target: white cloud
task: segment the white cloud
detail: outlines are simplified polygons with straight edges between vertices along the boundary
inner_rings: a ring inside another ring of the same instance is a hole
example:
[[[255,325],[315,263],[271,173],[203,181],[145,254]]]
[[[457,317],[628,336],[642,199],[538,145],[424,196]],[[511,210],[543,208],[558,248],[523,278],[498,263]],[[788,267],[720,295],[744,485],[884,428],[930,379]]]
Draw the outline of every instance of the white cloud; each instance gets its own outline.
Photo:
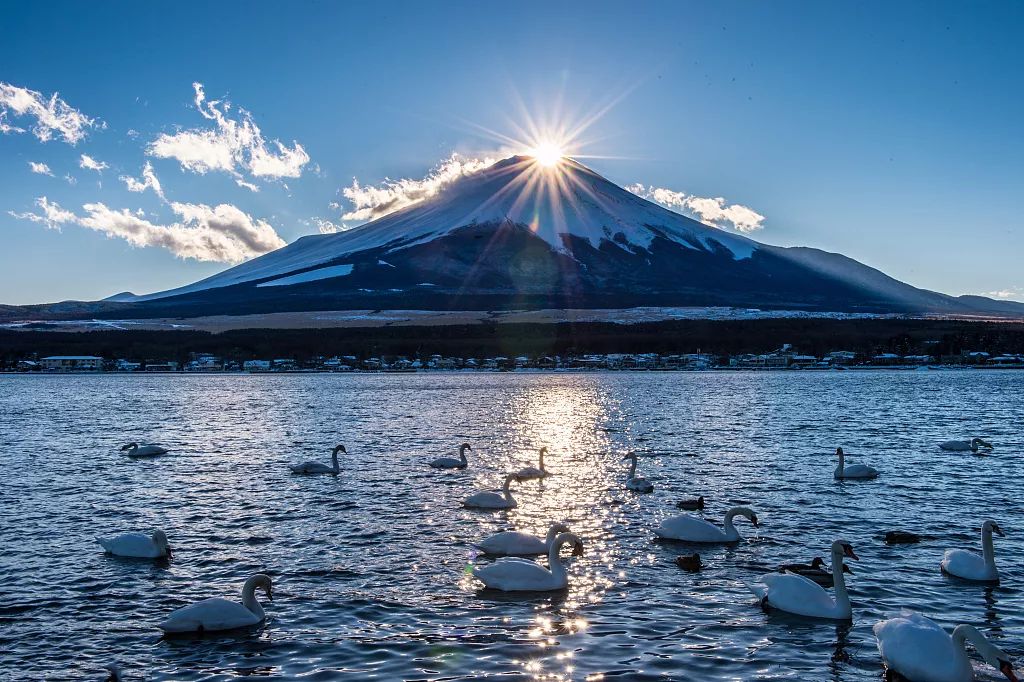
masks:
[[[120,180],[125,183],[128,190],[132,192],[143,192],[147,189],[151,189],[161,200],[166,201],[166,199],[161,184],[154,171],[151,163],[147,161],[142,172],[142,180],[137,179],[129,176],[120,176]]]
[[[331,234],[346,231],[352,228],[344,223],[335,223],[327,219],[323,219],[318,217],[313,217],[311,220],[316,224],[321,234]]]
[[[30,212],[18,213],[8,210],[8,214],[16,218],[30,221],[45,225],[49,229],[60,229],[60,225],[74,221],[76,217],[74,213],[64,210],[55,202],[51,202],[45,196],[36,198],[35,203],[41,210],[40,214]]]
[[[36,119],[30,131],[42,142],[51,141],[56,133],[67,143],[73,145],[85,137],[89,128],[106,128],[104,124],[86,116],[59,98],[56,92],[47,99],[42,93],[0,82],[0,133],[23,133],[28,131],[24,128],[10,123],[11,118],[25,116]]]
[[[167,249],[179,257],[207,261],[236,263],[286,245],[270,224],[262,220],[253,218],[234,206],[223,204],[213,207],[202,204],[172,203],[171,208],[180,220],[168,225],[160,225],[145,219],[141,211],[133,212],[127,209],[114,210],[101,203],[89,203],[82,205],[86,215],[80,216],[51,203],[43,196],[35,201],[42,213],[9,213],[15,217],[57,228],[62,224],[72,223],[101,232],[109,237],[122,238],[137,247],[155,246]]]
[[[311,158],[297,141],[290,147],[277,140],[266,140],[248,111],[239,108],[237,117],[231,118],[231,103],[218,100],[206,100],[202,83],[194,83],[196,108],[203,117],[213,122],[215,128],[198,128],[180,131],[173,134],[162,133],[147,147],[147,154],[159,158],[172,158],[178,161],[183,169],[202,174],[212,171],[224,171],[234,176],[239,185],[255,191],[255,185],[241,180],[243,171],[256,178],[280,179],[300,177],[304,167]]]
[[[105,169],[109,168],[109,166],[106,162],[99,161],[83,153],[80,158],[79,165],[82,169],[93,170],[101,173]]]
[[[749,233],[763,228],[765,217],[748,207],[737,204],[728,204],[723,197],[711,198],[699,197],[676,191],[663,188],[658,188],[637,183],[624,188],[637,195],[660,204],[668,208],[691,216],[709,225],[720,228],[726,226],[743,233]]]
[[[982,295],[993,298],[1005,300],[1019,300],[1024,301],[1024,287],[1013,286],[1006,289],[986,292]]]
[[[51,177],[55,177],[52,172],[48,165],[44,163],[40,163],[29,161],[28,164],[32,173],[47,175]]]
[[[362,222],[375,219],[435,195],[447,186],[465,175],[479,171],[495,163],[497,159],[467,159],[453,153],[450,157],[431,170],[426,177],[418,180],[410,179],[391,180],[387,178],[377,186],[364,186],[354,179],[351,185],[341,189],[342,195],[353,204],[354,209],[342,215],[342,219]]]
[[[69,185],[74,186],[77,184],[77,178],[69,174],[65,174],[64,178],[68,183]]]

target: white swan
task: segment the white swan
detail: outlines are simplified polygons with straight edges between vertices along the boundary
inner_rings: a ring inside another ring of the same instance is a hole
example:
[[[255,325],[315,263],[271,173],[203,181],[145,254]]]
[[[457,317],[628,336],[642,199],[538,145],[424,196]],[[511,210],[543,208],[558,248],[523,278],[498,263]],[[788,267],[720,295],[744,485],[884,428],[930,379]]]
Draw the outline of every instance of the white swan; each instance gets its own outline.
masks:
[[[981,447],[989,449],[994,449],[992,444],[980,438],[976,437],[971,440],[952,440],[941,443],[938,447],[943,450],[950,451],[967,451],[978,452]]]
[[[1002,650],[995,646],[980,632],[972,626],[963,624],[956,627],[951,635],[935,622],[917,613],[904,612],[900,616],[876,623],[873,628],[881,657],[888,670],[887,677],[893,672],[912,682],[969,682],[974,680],[974,671],[966,651],[966,642],[970,642],[985,661],[997,669],[1012,682],[1018,681],[1009,658]]]
[[[472,450],[471,446],[467,443],[463,443],[459,448],[459,458],[447,457],[440,457],[433,460],[428,465],[438,469],[465,469],[468,465],[468,460],[465,454],[466,450]]]
[[[148,443],[140,444],[136,442],[132,442],[121,447],[121,451],[126,452],[127,456],[135,458],[159,456],[169,451],[158,444],[152,443]]]
[[[563,533],[555,539],[548,552],[550,570],[531,560],[519,558],[504,558],[486,566],[473,570],[473,575],[483,582],[487,588],[509,591],[551,591],[565,589],[568,584],[568,577],[564,566],[559,559],[560,548],[569,543],[573,543],[573,556],[582,555],[583,547],[581,540],[573,533]]]
[[[878,470],[870,466],[862,464],[856,464],[849,466],[845,466],[845,455],[843,450],[840,446],[835,452],[839,459],[839,463],[834,472],[834,479],[869,479],[876,478],[879,474]]]
[[[339,444],[332,450],[332,466],[313,461],[308,461],[298,464],[288,465],[292,472],[298,474],[325,474],[338,475],[340,472],[338,457],[339,452],[347,454],[345,447]]]
[[[834,599],[822,586],[802,575],[787,573],[771,573],[763,575],[750,588],[761,601],[762,608],[773,608],[793,614],[806,617],[848,620],[852,618],[852,609],[845,583],[843,567],[844,557],[858,559],[849,542],[837,540],[832,544],[831,555],[835,595]]]
[[[494,534],[480,542],[474,545],[487,554],[494,556],[530,556],[548,553],[557,534],[571,531],[565,524],[555,522],[551,525],[544,539],[531,534],[515,531],[505,531]]]
[[[995,582],[999,580],[999,575],[994,558],[994,549],[992,537],[993,532],[1001,536],[1005,535],[994,521],[988,520],[982,524],[982,555],[962,549],[947,550],[940,564],[942,571],[953,576],[966,580],[986,582]]]
[[[517,507],[517,501],[511,496],[510,487],[513,481],[520,482],[519,477],[515,474],[511,473],[506,476],[502,490],[502,494],[488,491],[484,491],[476,493],[467,498],[463,502],[464,506],[472,508],[487,509],[508,509]]]
[[[265,613],[255,596],[255,589],[263,588],[268,600],[272,602],[271,578],[264,574],[255,574],[246,580],[242,589],[242,604],[221,598],[210,598],[173,611],[158,627],[168,633],[200,632],[228,630],[256,625],[265,619]]]
[[[641,493],[652,493],[654,488],[653,484],[646,479],[641,477],[636,477],[636,472],[638,460],[636,453],[630,452],[622,459],[631,461],[629,473],[627,476],[625,487],[629,490]]]
[[[541,479],[551,474],[544,468],[544,456],[548,451],[547,447],[541,447],[539,453],[539,467],[526,467],[518,471],[517,475],[523,480]]]
[[[151,536],[140,533],[127,533],[111,538],[97,538],[97,542],[102,546],[107,553],[118,556],[136,558],[172,558],[172,552],[166,534],[161,530],[156,530]]]
[[[735,507],[726,512],[722,529],[698,517],[688,514],[683,514],[666,518],[654,532],[661,538],[665,539],[701,543],[729,543],[741,541],[741,537],[734,526],[733,521],[735,516],[741,515],[749,519],[754,526],[758,527],[758,520],[756,514],[750,509],[746,507]]]

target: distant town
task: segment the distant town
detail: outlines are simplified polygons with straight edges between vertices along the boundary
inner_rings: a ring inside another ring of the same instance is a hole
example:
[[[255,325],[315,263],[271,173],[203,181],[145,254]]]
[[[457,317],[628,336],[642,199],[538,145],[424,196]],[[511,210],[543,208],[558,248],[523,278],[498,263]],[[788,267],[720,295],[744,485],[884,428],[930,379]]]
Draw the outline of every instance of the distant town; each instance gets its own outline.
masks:
[[[834,350],[820,357],[803,353],[787,343],[776,351],[760,354],[721,355],[713,353],[664,354],[652,353],[630,354],[602,354],[465,358],[434,355],[423,357],[388,356],[360,357],[354,355],[318,356],[301,361],[292,358],[244,359],[223,358],[209,353],[191,353],[188,361],[183,363],[159,358],[141,360],[84,355],[59,355],[19,359],[0,368],[3,372],[95,372],[130,373],[141,372],[188,373],[376,372],[569,370],[684,371],[727,369],[742,370],[805,370],[954,367],[963,368],[1024,368],[1024,354],[995,354],[979,350],[950,355],[880,353],[867,355],[848,350]]]

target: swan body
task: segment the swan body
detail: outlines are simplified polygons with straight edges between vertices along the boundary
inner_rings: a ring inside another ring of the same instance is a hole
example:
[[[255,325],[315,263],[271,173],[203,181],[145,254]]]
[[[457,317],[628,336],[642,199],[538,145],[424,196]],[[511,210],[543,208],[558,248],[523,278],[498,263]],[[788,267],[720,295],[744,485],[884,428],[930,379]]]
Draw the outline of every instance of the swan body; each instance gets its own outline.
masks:
[[[141,444],[133,442],[122,446],[121,451],[125,452],[128,457],[138,458],[147,457],[152,457],[164,454],[169,451],[156,443],[145,443]]]
[[[741,537],[733,523],[734,516],[740,515],[748,518],[756,528],[758,524],[757,516],[751,509],[744,507],[734,507],[726,513],[722,529],[707,521],[689,514],[682,514],[664,519],[659,527],[654,531],[657,536],[664,539],[700,543],[729,543],[741,541]]]
[[[479,492],[466,498],[463,502],[464,506],[471,508],[486,509],[508,509],[515,508],[518,504],[511,494],[510,487],[513,481],[519,482],[520,480],[516,474],[507,474],[501,494],[488,491]]]
[[[497,533],[474,545],[487,554],[494,556],[534,556],[548,553],[556,537],[560,533],[569,532],[569,528],[561,523],[552,523],[544,539],[527,533],[512,531],[506,531]]]
[[[958,625],[951,635],[935,622],[917,613],[905,612],[899,616],[876,623],[873,628],[881,657],[888,670],[897,673],[910,682],[971,682],[974,678],[974,672],[964,644],[969,641],[986,662],[999,670],[1012,682],[1018,682],[1007,654],[989,642],[981,632],[969,625]]]
[[[986,520],[982,526],[982,555],[962,549],[947,550],[940,565],[943,572],[962,579],[981,582],[997,582],[999,577],[994,558],[994,548],[992,538],[993,532],[1001,536],[1005,535],[994,521]]]
[[[107,553],[117,556],[135,558],[172,558],[172,552],[165,534],[162,530],[157,530],[151,536],[140,533],[126,533],[112,538],[97,538],[97,542],[102,546]]]
[[[433,468],[440,469],[465,469],[468,465],[468,460],[466,456],[466,450],[472,450],[471,446],[467,443],[463,443],[459,448],[459,458],[447,457],[440,457],[433,460],[428,464]]]
[[[967,451],[978,452],[981,447],[992,449],[994,445],[978,437],[968,440],[950,440],[939,444],[939,448],[946,451]]]
[[[271,578],[264,574],[256,574],[247,579],[242,588],[242,602],[240,603],[221,598],[210,598],[173,611],[158,627],[167,633],[199,632],[228,630],[256,625],[265,619],[265,612],[255,596],[255,589],[263,588],[268,600],[272,602]]]
[[[526,467],[518,471],[517,474],[522,480],[527,480],[540,479],[548,476],[550,472],[547,471],[544,466],[544,456],[547,452],[547,447],[542,447],[539,452],[539,467]]]
[[[858,559],[850,544],[842,540],[836,540],[832,546],[832,570],[835,587],[835,599],[820,585],[803,575],[788,573],[775,573],[762,575],[751,589],[760,600],[764,609],[772,608],[803,617],[848,620],[852,618],[852,610],[843,575],[843,562],[845,557]]]
[[[652,493],[654,488],[653,484],[646,479],[641,477],[636,477],[637,463],[638,459],[636,454],[631,452],[622,459],[627,460],[631,460],[630,470],[626,480],[625,488],[628,490],[640,493]]]
[[[839,459],[839,463],[834,473],[834,479],[871,479],[876,478],[879,474],[878,470],[868,465],[860,464],[845,466],[845,455],[842,448],[837,448],[836,454]]]
[[[473,574],[488,588],[509,592],[524,591],[551,591],[565,589],[568,585],[568,577],[564,566],[559,559],[559,553],[562,547],[569,543],[573,544],[573,555],[582,554],[582,541],[573,533],[563,533],[557,536],[548,551],[548,555],[550,570],[531,560],[519,558],[503,558],[481,568],[474,569]]]
[[[325,474],[338,475],[340,472],[338,457],[339,452],[347,454],[346,448],[342,445],[337,445],[332,452],[332,465],[329,466],[320,462],[312,461],[308,461],[298,464],[288,465],[292,472],[296,474]]]

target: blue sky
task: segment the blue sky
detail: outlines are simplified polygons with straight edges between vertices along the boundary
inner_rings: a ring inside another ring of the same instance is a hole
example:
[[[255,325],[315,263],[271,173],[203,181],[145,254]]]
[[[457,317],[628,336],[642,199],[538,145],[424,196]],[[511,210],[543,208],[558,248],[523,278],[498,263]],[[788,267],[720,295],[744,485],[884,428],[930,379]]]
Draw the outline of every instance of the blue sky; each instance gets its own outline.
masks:
[[[915,285],[955,294],[996,292],[1024,301],[1024,225],[1018,207],[1024,180],[1022,3],[790,3],[544,3],[146,3],[6,4],[0,60],[0,184],[0,303],[101,298],[125,290],[142,293],[186,284],[269,248],[319,230],[318,224],[352,226],[353,204],[339,192],[357,178],[364,188],[389,178],[421,179],[455,151],[465,159],[493,157],[504,145],[486,130],[513,137],[525,119],[550,120],[561,96],[563,119],[578,121],[608,107],[581,135],[584,162],[619,184],[641,183],[748,208],[763,218],[749,236],[771,244],[812,246],[843,253]],[[55,91],[68,108],[41,128],[26,102],[38,92],[45,107]],[[164,195],[142,186],[147,162]],[[106,168],[83,169],[83,154]],[[33,171],[29,164],[45,164],[52,175]],[[197,102],[193,83],[201,83],[205,98]]]

